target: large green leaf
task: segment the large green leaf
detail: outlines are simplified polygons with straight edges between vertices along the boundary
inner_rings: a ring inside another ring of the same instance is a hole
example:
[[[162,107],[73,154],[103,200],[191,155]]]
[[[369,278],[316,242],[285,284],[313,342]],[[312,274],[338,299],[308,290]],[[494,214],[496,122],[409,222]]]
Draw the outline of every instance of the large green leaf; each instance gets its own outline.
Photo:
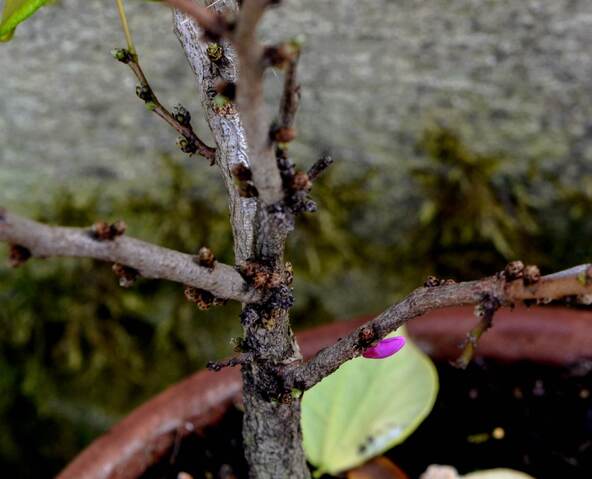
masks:
[[[507,469],[493,469],[482,471],[474,472],[467,475],[463,476],[463,478],[468,479],[535,479],[530,476],[524,473],[518,471]]]
[[[0,25],[0,41],[7,41],[11,39],[14,33],[16,26],[25,20],[38,10],[42,6],[50,0],[5,0]]]
[[[323,473],[335,474],[356,466],[401,442],[414,431],[432,409],[438,389],[437,373],[431,360],[409,341],[403,350],[392,357],[380,360],[357,358],[346,363],[334,373],[304,394],[302,405],[302,423],[305,451],[309,461]]]

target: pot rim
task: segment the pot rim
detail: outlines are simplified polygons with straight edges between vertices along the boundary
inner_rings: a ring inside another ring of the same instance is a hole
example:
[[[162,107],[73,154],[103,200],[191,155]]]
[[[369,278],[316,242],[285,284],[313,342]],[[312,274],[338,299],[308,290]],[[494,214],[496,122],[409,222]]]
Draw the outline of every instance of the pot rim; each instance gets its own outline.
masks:
[[[171,386],[136,409],[93,442],[74,458],[56,479],[135,479],[159,460],[175,443],[194,431],[216,423],[230,407],[241,400],[241,379],[239,370],[228,368],[218,372],[202,370]],[[525,360],[563,366],[592,356],[592,311],[562,307],[528,308],[520,306],[513,309],[503,309],[496,313],[493,328],[484,335],[479,344],[477,355],[504,361]],[[460,353],[459,345],[475,322],[472,306],[438,309],[407,323],[409,334],[424,351],[436,360],[453,360]],[[296,335],[303,356],[307,358],[374,317],[366,316],[312,328]]]

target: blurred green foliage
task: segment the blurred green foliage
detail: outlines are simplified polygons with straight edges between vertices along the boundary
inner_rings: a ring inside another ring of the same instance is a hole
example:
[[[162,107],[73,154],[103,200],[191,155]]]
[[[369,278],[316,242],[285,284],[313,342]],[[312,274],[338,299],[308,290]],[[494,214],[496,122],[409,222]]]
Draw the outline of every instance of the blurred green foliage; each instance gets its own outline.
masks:
[[[592,232],[592,221],[585,215],[592,205],[592,177],[583,175],[577,183],[564,184],[560,172],[540,172],[534,164],[512,169],[515,159],[472,151],[451,129],[432,127],[425,130],[411,167],[396,180],[391,173],[362,165],[338,164],[315,185],[313,195],[320,205],[318,213],[301,217],[289,243],[287,258],[294,263],[296,305],[292,314],[297,328],[335,319],[375,312],[422,283],[428,274],[471,280],[501,269],[509,259],[519,258],[539,264],[544,272],[591,259],[587,240]],[[0,269],[0,457],[3,473],[17,477],[44,477],[56,471],[82,447],[129,410],[167,386],[231,351],[230,338],[241,335],[237,304],[201,312],[184,300],[182,286],[165,282],[141,280],[131,289],[121,289],[107,264],[86,260],[55,259],[33,260],[18,270]],[[131,235],[190,253],[207,244],[221,261],[232,263],[232,246],[223,186],[199,169],[165,158],[160,182],[115,198],[99,190],[84,195],[64,191],[41,207],[36,217],[43,221],[69,225],[89,225],[98,219],[125,219]]]
[[[511,178],[504,174],[503,166],[508,160],[501,155],[476,153],[463,144],[459,137],[449,130],[431,127],[425,130],[421,145],[427,159],[412,168],[411,173],[422,193],[421,204],[418,214],[419,225],[414,233],[415,239],[412,243],[418,258],[429,258],[427,265],[435,274],[466,278],[478,275],[507,258],[523,256],[525,243],[537,233],[537,225],[534,219],[535,212],[531,192],[527,189],[528,179],[515,176]]]

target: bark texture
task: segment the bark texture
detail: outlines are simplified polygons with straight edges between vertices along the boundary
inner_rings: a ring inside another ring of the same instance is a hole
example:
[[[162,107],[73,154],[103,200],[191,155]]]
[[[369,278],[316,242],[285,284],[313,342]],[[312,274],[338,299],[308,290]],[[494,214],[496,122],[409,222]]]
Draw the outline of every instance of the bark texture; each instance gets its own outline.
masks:
[[[233,232],[235,260],[238,265],[254,254],[254,228],[257,203],[255,198],[244,198],[240,196],[231,170],[238,165],[249,166],[248,148],[242,124],[236,107],[231,103],[222,108],[216,107],[214,100],[217,94],[216,85],[219,80],[235,83],[237,79],[236,59],[234,51],[227,41],[220,41],[224,54],[219,62],[213,62],[207,54],[208,42],[202,38],[202,31],[189,16],[178,10],[173,10],[173,18],[175,33],[183,48],[188,61],[194,73],[197,87],[208,124],[216,142],[216,164],[220,171],[226,187],[229,198],[230,220]]]
[[[203,106],[217,146],[216,163],[220,169],[228,191],[236,261],[239,266],[249,263],[253,268],[261,268],[267,274],[278,278],[284,275],[283,253],[286,236],[293,227],[293,215],[280,208],[267,207],[281,199],[281,182],[269,138],[269,124],[263,112],[261,56],[261,48],[250,49],[245,45],[241,56],[248,59],[246,64],[241,63],[241,73],[247,81],[237,78],[238,59],[230,42],[222,39],[223,57],[214,61],[208,55],[208,43],[202,37],[202,30],[187,14],[176,10],[174,14],[175,31],[195,75]],[[244,403],[245,407],[243,434],[246,455],[250,468],[250,476],[257,479],[308,478],[309,472],[304,455],[300,425],[300,399],[282,393],[278,369],[302,358],[290,327],[288,311],[293,301],[290,288],[280,280],[272,286],[264,288],[264,298],[256,304],[246,305],[241,315],[244,332],[243,344],[251,359],[242,365]],[[240,196],[232,171],[235,166],[241,164],[252,169],[254,182],[260,194],[260,198],[244,198]],[[215,107],[216,84],[222,80],[237,84],[241,116],[232,102],[222,108]],[[250,28],[243,22],[243,29],[238,30],[243,42],[254,42],[255,11],[247,9]],[[223,6],[215,5],[211,11],[217,11]],[[243,124],[252,125],[246,133]],[[235,12],[236,4],[227,1],[225,7],[232,3]],[[207,24],[212,19],[205,15]],[[253,155],[258,159],[252,162]]]
[[[250,287],[233,267],[217,262],[213,268],[199,266],[192,255],[183,253],[125,236],[119,236],[110,240],[100,240],[93,237],[92,228],[79,228],[50,226],[0,210],[0,240],[26,248],[32,257],[44,258],[57,256],[72,257],[87,257],[120,264],[136,269],[143,278],[165,279],[208,291],[217,297],[247,302],[257,301],[261,295],[258,291]]]
[[[527,276],[509,277],[503,273],[482,280],[418,288],[403,300],[391,306],[382,313],[333,345],[322,350],[310,360],[286,372],[286,387],[295,387],[302,390],[308,389],[336,370],[345,362],[360,355],[363,350],[412,319],[434,310],[447,307],[465,305],[477,305],[494,301],[500,306],[512,306],[521,302],[532,301],[545,304],[568,297],[575,297],[588,305],[592,294],[592,265],[584,264],[563,271],[537,278],[532,283]],[[522,270],[527,271],[528,266]]]

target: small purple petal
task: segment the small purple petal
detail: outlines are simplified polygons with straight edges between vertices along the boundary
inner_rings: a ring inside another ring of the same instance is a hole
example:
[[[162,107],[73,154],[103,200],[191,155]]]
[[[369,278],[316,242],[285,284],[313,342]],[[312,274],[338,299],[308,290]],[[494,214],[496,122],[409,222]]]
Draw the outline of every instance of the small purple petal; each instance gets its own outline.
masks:
[[[380,341],[375,345],[365,350],[362,354],[363,357],[373,359],[382,359],[391,356],[403,348],[405,344],[405,338],[402,336],[393,337],[384,339]]]

